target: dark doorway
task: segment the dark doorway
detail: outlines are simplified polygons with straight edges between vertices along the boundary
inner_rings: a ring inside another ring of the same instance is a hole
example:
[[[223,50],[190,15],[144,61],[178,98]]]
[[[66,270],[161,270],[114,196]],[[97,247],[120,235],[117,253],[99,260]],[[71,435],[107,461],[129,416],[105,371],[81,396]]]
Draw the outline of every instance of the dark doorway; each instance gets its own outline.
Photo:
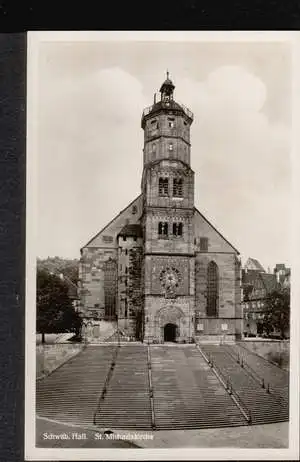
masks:
[[[164,341],[169,342],[174,342],[176,341],[177,331],[177,327],[175,324],[169,323],[164,326]]]

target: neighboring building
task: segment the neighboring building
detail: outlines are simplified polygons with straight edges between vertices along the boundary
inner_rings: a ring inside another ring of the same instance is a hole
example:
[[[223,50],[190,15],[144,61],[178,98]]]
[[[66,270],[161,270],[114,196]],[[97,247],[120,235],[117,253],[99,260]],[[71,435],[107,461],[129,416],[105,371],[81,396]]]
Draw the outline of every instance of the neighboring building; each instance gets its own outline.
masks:
[[[290,280],[290,268],[288,268],[285,266],[286,265],[281,263],[276,265],[274,269],[274,273],[276,276],[278,284],[279,283],[282,285],[289,286]]]
[[[265,273],[265,271],[263,267],[257,259],[252,258],[248,258],[248,259],[244,266],[244,269],[246,272],[251,271],[256,271],[260,273],[261,272]]]
[[[277,289],[290,286],[290,269],[285,267],[283,264],[277,264],[274,270],[274,273],[266,273],[261,264],[255,259],[249,257],[242,271],[242,303],[244,322],[244,336],[259,336],[263,334],[263,323],[266,306],[266,298],[268,294]]]
[[[242,325],[239,253],[194,206],[194,174],[190,164],[191,149],[190,130],[193,120],[193,112],[173,100],[174,86],[168,76],[160,88],[161,98],[143,112],[141,124],[144,131],[144,147],[143,152],[144,164],[141,185],[141,194],[135,199],[81,249],[79,293],[81,298],[81,311],[91,336],[97,336],[101,319],[109,315],[114,323],[118,315],[118,325],[127,335],[150,342],[176,341],[180,342],[234,340],[241,337],[243,329]]]

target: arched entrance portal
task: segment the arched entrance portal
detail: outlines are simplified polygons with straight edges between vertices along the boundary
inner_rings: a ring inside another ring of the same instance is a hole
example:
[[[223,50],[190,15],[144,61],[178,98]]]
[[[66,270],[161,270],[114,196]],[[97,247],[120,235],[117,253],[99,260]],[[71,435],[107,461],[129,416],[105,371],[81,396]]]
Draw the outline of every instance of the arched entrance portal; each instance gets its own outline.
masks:
[[[167,342],[174,342],[176,341],[177,333],[177,325],[172,323],[169,323],[164,326],[164,341]]]

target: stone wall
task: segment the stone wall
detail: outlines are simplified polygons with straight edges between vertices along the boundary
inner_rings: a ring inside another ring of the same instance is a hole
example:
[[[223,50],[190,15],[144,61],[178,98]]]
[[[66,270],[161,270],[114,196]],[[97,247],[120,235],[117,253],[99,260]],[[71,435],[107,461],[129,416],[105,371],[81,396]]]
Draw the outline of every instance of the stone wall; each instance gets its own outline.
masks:
[[[59,344],[40,344],[36,346],[36,376],[38,379],[46,376],[62,365],[70,359],[82,351],[85,345],[80,343],[78,344],[63,343]]]
[[[110,249],[104,248],[87,247],[83,249],[80,264],[79,281],[79,293],[81,301],[81,311],[84,316],[104,316],[105,312],[105,292],[104,288],[105,282],[105,264],[110,258],[116,260],[117,256],[117,252],[115,248]]]
[[[258,339],[254,340],[244,340],[243,342],[239,342],[242,346],[257,354],[258,355],[263,357],[269,361],[277,363],[277,365],[281,365],[281,367],[288,370],[289,368],[290,344],[289,340],[262,340]]]

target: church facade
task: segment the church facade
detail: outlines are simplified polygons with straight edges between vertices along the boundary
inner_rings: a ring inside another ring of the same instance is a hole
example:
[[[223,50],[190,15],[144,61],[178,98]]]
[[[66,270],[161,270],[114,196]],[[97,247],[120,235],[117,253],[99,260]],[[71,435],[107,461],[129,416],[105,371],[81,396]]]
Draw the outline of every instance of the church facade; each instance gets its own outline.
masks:
[[[96,341],[101,334],[101,323],[104,319],[117,324],[123,334],[132,338],[152,343],[161,343],[165,341],[185,342],[234,341],[242,336],[241,286],[239,253],[201,213],[194,205],[194,172],[191,167],[191,155],[190,132],[193,121],[193,113],[174,99],[174,85],[168,75],[160,89],[160,98],[150,107],[145,109],[142,115],[141,125],[144,132],[143,169],[141,184],[141,194],[136,198],[81,249],[79,288],[81,311],[84,321],[84,328],[89,338]]]

